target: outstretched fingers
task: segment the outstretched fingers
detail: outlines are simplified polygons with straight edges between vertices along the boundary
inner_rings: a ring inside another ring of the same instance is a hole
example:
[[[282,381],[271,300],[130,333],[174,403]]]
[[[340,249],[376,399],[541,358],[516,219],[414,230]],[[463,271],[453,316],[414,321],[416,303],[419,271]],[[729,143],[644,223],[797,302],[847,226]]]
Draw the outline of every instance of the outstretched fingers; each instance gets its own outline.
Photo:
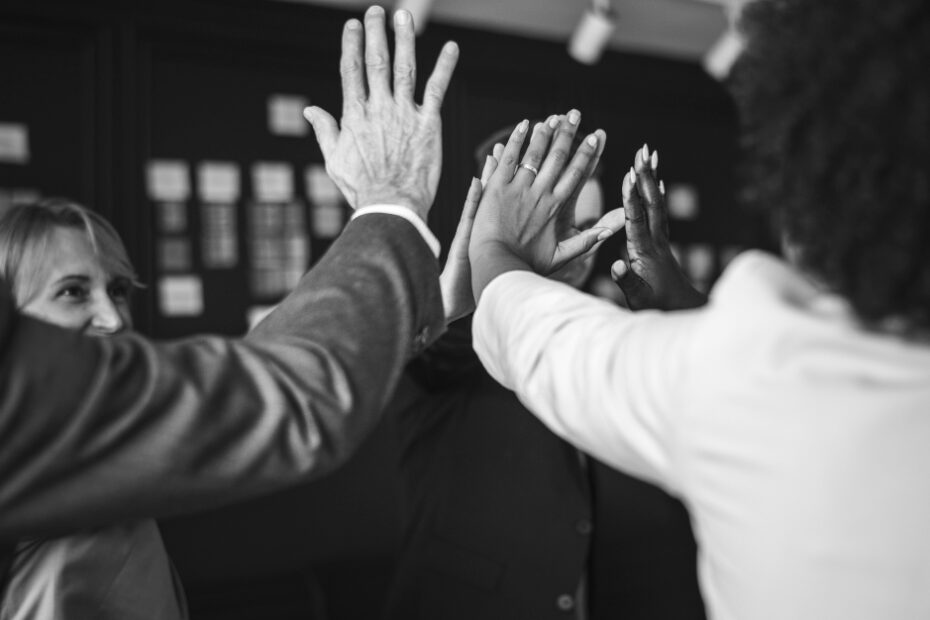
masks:
[[[549,191],[558,181],[566,164],[571,156],[571,147],[580,122],[581,116],[580,111],[572,109],[565,117],[558,117],[558,126],[552,126],[552,116],[548,121],[549,127],[555,131],[549,151],[541,167],[534,185],[540,192]]]
[[[493,154],[487,156],[480,178],[480,184],[482,188],[486,187],[487,183],[497,166],[498,162],[497,158]],[[494,146],[494,152],[497,152],[497,147],[500,147],[501,153],[504,145],[498,144]]]
[[[549,122],[555,117],[551,117],[545,122],[536,124],[530,138],[530,142],[521,162],[515,172],[515,178],[525,177],[525,181],[527,185],[533,184],[539,172],[540,167],[548,149],[553,131],[553,127]]]
[[[637,175],[632,166],[622,181],[621,192],[622,202],[625,210],[628,253],[632,256],[650,252],[653,247],[646,210],[643,199],[637,188]]]
[[[514,176],[522,147],[526,138],[529,122],[525,119],[515,127],[498,159],[498,165],[491,179],[501,179],[497,182],[510,183]]]
[[[402,9],[395,12],[394,17],[395,47],[393,70],[394,84],[394,94],[395,100],[413,102],[416,76],[415,39],[414,26],[412,16],[408,11]]]
[[[342,52],[340,60],[340,68],[343,96],[343,116],[346,116],[348,112],[364,102],[367,97],[366,93],[365,76],[363,72],[363,50],[364,40],[361,23],[355,19],[350,19],[345,24],[342,37]]]
[[[385,27],[385,10],[379,6],[372,6],[366,12],[364,17],[365,33],[365,60],[366,72],[370,94],[373,98],[390,96],[390,61],[387,38]]]
[[[648,146],[644,145],[642,149],[638,151],[634,159],[634,168],[637,174],[637,188],[643,199],[647,215],[649,230],[654,242],[661,239],[667,239],[668,233],[668,220],[667,211],[664,201],[664,194],[660,189],[657,179],[658,152],[654,151],[650,154]]]
[[[456,43],[450,41],[445,44],[437,60],[433,71],[426,84],[424,93],[423,106],[424,111],[431,114],[438,114],[457,62],[459,54],[459,49]]]
[[[554,196],[560,204],[566,204],[572,196],[578,192],[590,176],[594,168],[593,163],[600,150],[599,145],[606,140],[606,134],[600,129],[585,138],[576,151],[569,164],[562,173],[553,191]]]
[[[479,205],[482,194],[482,186],[479,179],[473,177],[464,203],[462,215],[459,222],[459,229],[465,226],[469,234]]]

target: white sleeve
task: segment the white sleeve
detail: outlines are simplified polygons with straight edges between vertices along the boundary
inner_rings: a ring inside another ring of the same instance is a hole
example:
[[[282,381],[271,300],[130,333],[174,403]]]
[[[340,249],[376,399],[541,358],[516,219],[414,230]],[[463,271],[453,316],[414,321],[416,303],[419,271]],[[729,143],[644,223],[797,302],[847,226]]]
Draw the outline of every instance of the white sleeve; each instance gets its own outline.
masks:
[[[439,258],[441,248],[440,243],[424,221],[410,209],[399,205],[379,204],[373,204],[357,209],[353,214],[350,219],[354,219],[367,214],[376,213],[394,215],[402,218],[408,221],[415,227],[435,256]]]
[[[526,271],[512,271],[495,278],[484,290],[474,317],[474,346],[483,364],[494,378],[515,392],[527,408],[560,437],[611,466],[675,491],[678,487],[675,466],[677,440],[675,418],[686,395],[686,359],[697,314],[693,312],[660,313],[651,311],[634,313]]]

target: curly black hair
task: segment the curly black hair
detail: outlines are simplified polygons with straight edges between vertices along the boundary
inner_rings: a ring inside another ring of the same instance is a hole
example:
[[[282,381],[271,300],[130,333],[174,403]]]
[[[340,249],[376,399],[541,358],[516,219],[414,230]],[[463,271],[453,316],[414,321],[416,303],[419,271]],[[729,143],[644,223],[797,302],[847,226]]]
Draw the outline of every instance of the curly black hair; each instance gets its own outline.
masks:
[[[787,239],[800,250],[800,265],[849,300],[861,319],[872,324],[894,318],[920,330],[930,326],[930,72],[930,2],[923,0],[756,0],[745,7],[739,24],[747,46],[732,73],[730,84],[740,109],[747,160],[745,196],[753,204],[775,211]]]

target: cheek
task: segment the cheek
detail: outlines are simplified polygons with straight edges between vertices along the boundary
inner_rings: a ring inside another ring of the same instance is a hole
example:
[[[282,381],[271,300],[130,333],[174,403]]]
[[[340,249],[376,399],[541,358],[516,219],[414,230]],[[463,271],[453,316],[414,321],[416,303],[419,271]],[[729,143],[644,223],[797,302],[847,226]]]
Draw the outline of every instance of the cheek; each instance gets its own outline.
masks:
[[[73,304],[38,301],[23,307],[23,312],[28,315],[63,328],[80,330],[86,328],[89,323],[89,316],[82,306],[78,306]]]
[[[128,303],[123,303],[118,306],[118,310],[120,314],[123,323],[126,330],[129,330],[133,328],[132,316],[130,311],[130,307]]]

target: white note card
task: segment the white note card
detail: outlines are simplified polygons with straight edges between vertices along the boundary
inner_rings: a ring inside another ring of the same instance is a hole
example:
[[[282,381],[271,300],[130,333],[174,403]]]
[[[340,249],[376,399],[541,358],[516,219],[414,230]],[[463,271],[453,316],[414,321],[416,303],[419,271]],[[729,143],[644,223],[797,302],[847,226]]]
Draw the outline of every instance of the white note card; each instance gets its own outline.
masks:
[[[203,288],[202,279],[196,276],[186,275],[167,276],[160,279],[158,284],[159,296],[159,304],[162,315],[169,317],[184,317],[199,316],[203,314],[204,309]]]
[[[257,162],[252,166],[253,184],[253,190],[256,200],[260,202],[288,202],[293,198],[294,190],[293,170],[289,164],[281,162]]]
[[[678,183],[680,184],[671,184],[668,190],[667,202],[669,214],[673,219],[688,220],[692,220],[697,218],[699,214],[699,196],[697,188],[694,185]]]
[[[271,134],[282,136],[306,136],[309,132],[309,124],[303,116],[303,110],[309,103],[305,97],[299,95],[279,94],[274,94],[268,97],[268,126]]]
[[[158,202],[183,202],[189,198],[191,192],[188,166],[186,162],[177,160],[151,160],[147,167],[147,189],[150,200]]]
[[[4,163],[21,164],[28,164],[30,157],[28,133],[28,128],[25,124],[15,123],[0,123],[0,162]]]
[[[233,203],[238,200],[240,193],[240,175],[239,168],[234,162],[204,161],[198,165],[198,192],[201,202],[211,203]]]
[[[328,174],[323,164],[312,164],[306,168],[305,175],[305,181],[307,189],[307,194],[310,201],[315,204],[323,204],[340,203],[343,197],[341,192]]]

